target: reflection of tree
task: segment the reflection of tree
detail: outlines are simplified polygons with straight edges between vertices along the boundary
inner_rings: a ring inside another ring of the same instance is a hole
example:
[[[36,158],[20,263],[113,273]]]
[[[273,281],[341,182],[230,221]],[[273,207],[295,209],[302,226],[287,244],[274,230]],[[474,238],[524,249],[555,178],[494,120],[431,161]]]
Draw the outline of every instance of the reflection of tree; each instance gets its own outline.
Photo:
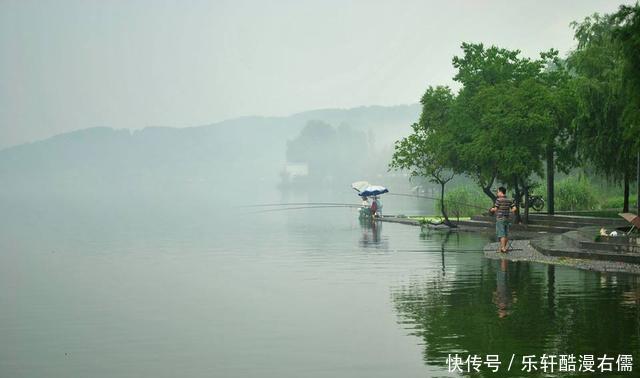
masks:
[[[638,334],[640,327],[638,320],[639,308],[637,302],[631,306],[625,299],[629,292],[637,292],[639,284],[638,277],[629,275],[611,275],[604,273],[583,273],[584,286],[592,285],[593,293],[578,296],[573,293],[563,293],[562,299],[556,298],[556,313],[558,320],[557,336],[555,341],[559,348],[587,353],[591,351],[598,351],[609,354],[626,354],[637,353],[640,349],[640,338]],[[600,277],[608,278],[615,277],[616,282],[610,285],[597,284]]]
[[[583,278],[576,293],[563,292],[556,289],[563,278],[562,273],[568,273],[566,278],[575,280],[574,271],[567,269],[562,271],[525,263],[504,263],[483,259],[479,269],[458,270],[454,277],[446,277],[442,274],[425,282],[413,283],[394,292],[393,297],[396,308],[404,324],[413,324],[412,333],[425,341],[424,360],[429,365],[445,366],[448,353],[485,355],[498,354],[507,366],[512,352],[518,357],[513,367],[519,369],[522,355],[561,354],[586,354],[603,355],[632,354],[640,351],[639,342],[638,304],[630,305],[629,292],[637,293],[638,281],[628,276],[619,277],[616,285],[601,287],[593,286],[596,273],[580,272]],[[486,371],[488,376],[500,375]]]
[[[555,265],[549,264],[547,267],[547,304],[549,315],[553,319],[555,316]]]
[[[445,255],[445,247],[447,246],[452,233],[451,231],[445,233],[443,239],[442,237],[441,246],[441,258],[442,267],[441,269],[443,278],[446,274]],[[456,235],[458,242],[458,246],[459,244],[459,235],[457,232]]]

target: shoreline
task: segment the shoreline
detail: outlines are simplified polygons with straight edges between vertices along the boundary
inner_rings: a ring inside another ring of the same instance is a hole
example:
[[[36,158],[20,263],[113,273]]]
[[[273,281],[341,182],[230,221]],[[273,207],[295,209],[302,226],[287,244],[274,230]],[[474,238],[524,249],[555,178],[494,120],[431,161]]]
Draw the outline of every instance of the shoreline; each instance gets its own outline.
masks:
[[[510,239],[512,250],[507,253],[501,253],[497,252],[498,246],[498,242],[490,242],[485,245],[483,249],[483,253],[485,258],[496,260],[520,261],[562,266],[570,267],[582,270],[593,271],[607,273],[623,273],[640,275],[640,264],[636,264],[624,262],[590,259],[586,259],[552,256],[543,254],[531,246],[531,240],[550,234],[546,232],[540,232],[524,231],[522,230],[511,233],[512,240]],[[429,229],[437,231],[460,232],[469,232],[484,233],[489,235],[493,235],[493,230],[486,227],[472,227],[464,225],[460,225],[456,228],[452,228],[442,225],[436,226],[428,226]],[[386,218],[382,217],[379,221],[386,222],[403,224],[420,227],[420,223],[416,220],[408,218],[402,218],[392,217]]]
[[[457,228],[451,228],[444,225],[428,225],[424,227],[426,229],[438,231],[457,232],[469,232],[482,233],[491,236],[495,235],[494,227],[489,227],[471,226],[464,224],[457,224]],[[510,231],[510,235],[514,241],[515,240],[533,239],[537,236],[548,235],[550,232],[542,231],[535,231],[518,229]],[[409,218],[387,217],[378,218],[378,220],[382,222],[403,224],[412,226],[421,227],[419,221]]]
[[[582,259],[544,255],[531,246],[530,240],[512,240],[511,245],[514,250],[511,250],[507,253],[501,253],[497,252],[498,244],[497,242],[488,243],[484,248],[484,257],[488,259],[532,262],[544,264],[572,267],[577,269],[607,273],[617,273],[640,274],[640,265],[636,264],[621,262],[590,259]]]

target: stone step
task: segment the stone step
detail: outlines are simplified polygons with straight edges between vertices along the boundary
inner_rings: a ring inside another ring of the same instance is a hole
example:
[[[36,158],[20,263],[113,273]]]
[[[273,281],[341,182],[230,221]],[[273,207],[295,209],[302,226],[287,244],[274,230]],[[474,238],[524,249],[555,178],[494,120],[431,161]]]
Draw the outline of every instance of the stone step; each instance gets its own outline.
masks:
[[[596,250],[609,251],[619,253],[640,253],[640,246],[636,245],[628,245],[610,243],[606,243],[591,241],[584,241],[580,243],[580,247],[584,249],[592,250]]]
[[[580,242],[582,241],[586,241],[587,239],[582,236],[579,231],[575,230],[574,230],[563,233],[562,236],[563,240],[567,243],[575,248],[579,248],[580,246]]]
[[[575,229],[574,225],[565,225],[561,224],[555,225],[550,225],[543,223],[531,223],[527,224],[512,224],[511,228],[515,230],[540,231],[545,231],[549,232],[560,233],[568,231]],[[491,225],[495,225],[495,217],[491,216],[481,215],[476,215],[471,218],[472,221],[490,223]]]
[[[511,229],[518,230],[523,230],[535,232],[540,232],[545,231],[543,232],[558,233],[562,233],[573,230],[573,227],[556,226],[551,226],[540,224],[517,224],[511,226]]]
[[[549,227],[559,227],[572,229],[592,225],[608,228],[616,228],[625,226],[625,221],[621,219],[619,220],[611,218],[596,218],[592,217],[585,219],[580,219],[575,217],[561,216],[557,218],[546,216],[543,217],[530,215],[529,222],[530,225],[543,225]],[[471,217],[472,220],[477,221],[491,222],[495,224],[495,217],[486,215],[476,215]]]
[[[597,242],[591,235],[585,236],[582,229],[579,230],[571,231],[562,234],[563,239],[571,245],[576,248],[589,250],[606,251],[622,253],[640,253],[640,245],[630,245],[627,237],[608,238],[606,243],[602,242]]]
[[[516,231],[543,232],[561,233],[573,230],[573,228],[565,227],[549,227],[545,225],[527,224],[529,225],[519,224],[512,224],[510,229]],[[478,219],[472,219],[470,220],[461,221],[453,223],[470,227],[495,228],[495,221],[489,221]]]
[[[562,257],[599,260],[616,261],[640,264],[640,253],[617,252],[598,249],[586,249],[576,248],[571,242],[567,241],[567,235],[546,235],[540,238],[532,240],[530,245],[543,254],[553,256]]]
[[[586,216],[564,215],[555,215],[541,214],[535,213],[537,214],[529,214],[530,221],[537,222],[566,222],[578,224],[589,225],[618,225],[623,226],[628,223],[621,218],[592,217]]]
[[[619,222],[597,223],[586,223],[582,221],[577,222],[568,220],[544,220],[530,219],[530,223],[535,224],[545,224],[550,226],[554,226],[569,227],[576,229],[577,228],[589,226],[595,226],[608,228],[612,228],[623,227],[624,223]]]
[[[593,226],[589,226],[585,227],[582,227],[577,230],[582,236],[585,239],[591,241],[595,241],[596,237],[600,234],[600,229],[603,227]],[[609,243],[628,244],[628,238],[624,234],[624,232],[618,231],[619,237],[605,237]],[[605,227],[608,233],[615,230],[609,227]]]
[[[565,218],[588,219],[616,219],[614,218],[583,215],[567,214],[563,212],[557,212],[553,215],[551,215],[545,212],[534,212],[529,215],[534,216],[540,218]]]
[[[555,234],[548,234],[535,239],[531,240],[531,245],[541,253],[546,254],[550,251],[561,250],[565,250],[569,252],[578,252],[579,249],[571,243],[565,240],[564,234],[559,235]]]

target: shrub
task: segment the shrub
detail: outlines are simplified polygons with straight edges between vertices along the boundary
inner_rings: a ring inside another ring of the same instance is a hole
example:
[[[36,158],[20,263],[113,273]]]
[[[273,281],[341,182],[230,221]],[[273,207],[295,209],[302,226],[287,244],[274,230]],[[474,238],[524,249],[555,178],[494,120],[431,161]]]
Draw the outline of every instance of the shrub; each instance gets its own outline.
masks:
[[[603,209],[614,209],[621,210],[624,206],[624,195],[618,195],[616,196],[605,196],[602,200],[600,206]],[[637,206],[636,203],[637,193],[630,193],[629,204],[630,208],[634,208]]]
[[[624,204],[624,196],[611,196],[613,197],[603,198],[603,199],[601,203],[601,208],[604,209],[622,209]]]
[[[465,186],[460,186],[445,192],[445,208],[450,217],[469,217],[473,215],[481,213],[483,208],[489,209],[491,206],[491,201],[487,196],[478,189],[472,188]],[[440,209],[440,201],[438,200],[436,204],[436,209]]]
[[[555,200],[558,210],[566,211],[587,210],[592,210],[596,209],[598,202],[592,187],[586,178],[582,175],[572,176],[556,183],[555,188]]]

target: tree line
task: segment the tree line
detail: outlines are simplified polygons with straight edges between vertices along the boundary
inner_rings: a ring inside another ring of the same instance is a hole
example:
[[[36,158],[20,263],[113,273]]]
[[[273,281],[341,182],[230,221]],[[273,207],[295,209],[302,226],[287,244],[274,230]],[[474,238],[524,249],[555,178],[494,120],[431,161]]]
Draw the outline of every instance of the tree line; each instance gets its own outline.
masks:
[[[524,205],[526,222],[530,191],[541,178],[546,178],[548,213],[554,214],[554,172],[559,171],[567,173],[573,168],[588,165],[612,181],[624,185],[624,211],[629,212],[630,183],[636,180],[640,150],[640,7],[637,3],[631,6],[621,6],[616,13],[604,15],[595,14],[571,25],[577,42],[576,48],[563,58],[553,49],[542,52],[535,59],[522,56],[522,52],[478,43],[461,43],[462,55],[453,57],[453,65],[457,72],[453,79],[462,85],[456,94],[449,86],[429,86],[421,99],[422,112],[410,135],[396,142],[389,169],[406,170],[413,176],[427,177],[441,186],[441,212],[449,224],[444,202],[445,185],[456,175],[465,175],[473,179],[487,196],[495,200],[492,186],[499,182],[513,189],[515,201]]]

